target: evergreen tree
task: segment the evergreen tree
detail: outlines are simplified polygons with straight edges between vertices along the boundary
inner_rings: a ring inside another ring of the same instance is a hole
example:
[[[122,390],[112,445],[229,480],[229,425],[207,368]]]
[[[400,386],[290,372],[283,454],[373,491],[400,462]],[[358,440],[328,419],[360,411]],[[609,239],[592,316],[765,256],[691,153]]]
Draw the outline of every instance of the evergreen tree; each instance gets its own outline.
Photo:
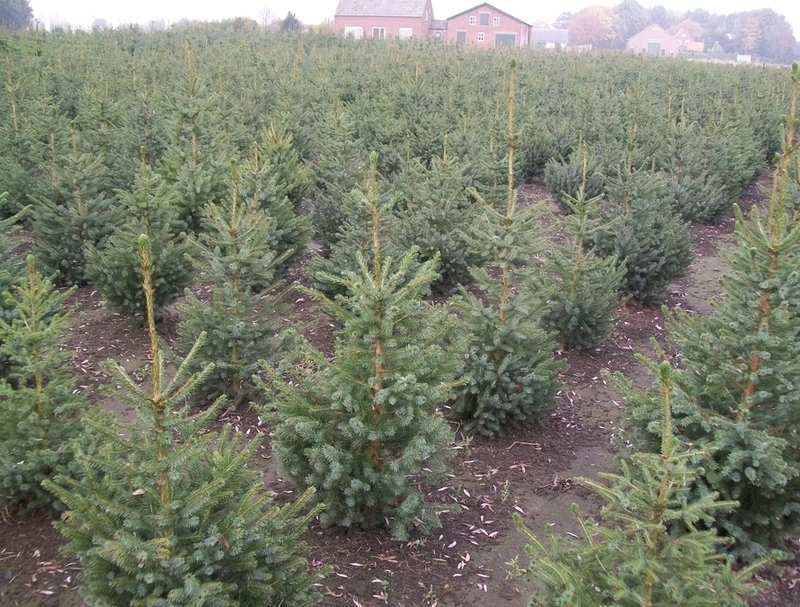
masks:
[[[167,183],[176,188],[177,196],[174,202],[180,220],[184,221],[191,232],[199,232],[203,210],[205,204],[218,202],[225,197],[226,171],[230,160],[226,157],[224,133],[215,132],[212,111],[215,101],[214,97],[207,94],[196,68],[193,50],[187,39],[186,46],[186,66],[185,79],[176,85],[171,101],[172,116],[170,144],[165,151],[159,170]]]
[[[37,272],[33,256],[28,256],[25,276],[19,283],[3,293],[5,302],[13,312],[13,319],[0,318],[0,351],[9,366],[0,381],[0,453],[0,497],[29,508],[45,508],[54,506],[53,496],[41,487],[41,482],[57,474],[68,475],[75,473],[70,468],[74,455],[74,440],[81,431],[80,416],[86,405],[66,367],[67,354],[59,348],[66,326],[68,315],[64,313],[64,303],[72,291],[57,292],[50,281]]]
[[[603,256],[615,256],[626,269],[623,292],[642,305],[651,305],[662,300],[669,282],[684,275],[692,259],[691,234],[687,225],[672,211],[672,200],[663,178],[657,174],[644,169],[635,170],[629,162],[615,177],[607,177],[606,190],[609,203],[607,212],[609,221],[607,229],[598,230],[593,234],[594,247]]]
[[[337,233],[337,237],[327,258],[318,254],[313,256],[308,265],[308,271],[313,276],[316,288],[327,295],[331,296],[344,293],[345,284],[336,277],[345,272],[359,270],[359,263],[354,255],[354,251],[361,251],[368,258],[374,254],[372,250],[374,239],[370,204],[369,199],[374,195],[380,199],[379,206],[391,209],[382,215],[380,224],[376,228],[379,232],[379,239],[384,255],[399,258],[406,251],[397,244],[398,231],[396,214],[392,213],[400,197],[393,185],[380,178],[370,167],[364,174],[364,182],[342,197],[338,204],[342,220]],[[417,261],[416,257],[412,263],[412,271]]]
[[[560,366],[553,357],[556,346],[552,336],[541,327],[548,297],[533,258],[541,246],[536,209],[519,210],[516,206],[513,171],[515,146],[513,112],[515,65],[512,61],[508,122],[508,175],[505,213],[499,213],[475,191],[475,196],[483,203],[485,214],[478,223],[473,236],[474,243],[484,251],[488,259],[487,268],[475,269],[473,274],[481,296],[463,291],[465,300],[462,309],[471,338],[468,349],[465,373],[468,381],[453,410],[464,419],[468,428],[490,436],[504,433],[508,429],[532,423],[546,410],[554,406],[554,397],[558,387],[557,376]]]
[[[103,190],[107,185],[106,179],[107,171],[101,158],[78,153],[78,132],[72,128],[72,153],[53,168],[54,182],[51,187],[52,197],[36,197],[32,225],[35,235],[35,249],[38,256],[50,271],[58,272],[56,279],[60,285],[86,285],[86,244],[101,248],[113,231],[117,220],[112,211],[111,201],[107,198]]]
[[[288,198],[296,212],[303,203],[309,188],[309,172],[295,148],[292,134],[287,129],[284,125],[276,126],[273,121],[270,126],[261,129],[259,145],[259,154],[263,161],[276,176],[277,196]]]
[[[15,252],[17,234],[19,230],[18,220],[26,210],[22,210],[17,215],[4,219],[0,219],[0,320],[9,324],[18,315],[15,301],[8,301],[4,295],[20,282],[24,275],[20,255]],[[2,339],[0,339],[0,377],[4,377],[7,370],[8,358],[3,352]],[[8,195],[8,192],[1,192],[0,197],[0,207]]]
[[[197,349],[190,352],[169,383],[165,383],[163,358],[154,320],[153,264],[148,237],[142,234],[138,242],[152,361],[149,389],[138,386],[119,364],[110,362],[105,366],[119,385],[114,395],[137,411],[138,420],[128,425],[102,424],[87,418],[85,424],[105,436],[105,444],[94,454],[78,454],[84,476],[78,480],[60,476],[45,486],[68,507],[57,527],[67,539],[66,549],[81,561],[84,597],[93,604],[126,606],[163,605],[310,605],[317,597],[312,585],[318,576],[309,572],[300,536],[317,510],[301,515],[299,511],[312,492],[283,507],[270,507],[272,496],[264,492],[257,473],[246,466],[257,446],[256,440],[243,447],[228,426],[218,433],[206,429],[222,401],[199,413],[191,414],[189,400],[195,388],[202,383],[214,365],[189,376],[188,368]]]
[[[590,247],[592,233],[598,229],[597,222],[600,215],[599,206],[600,196],[587,199],[582,186],[576,199],[564,193],[562,202],[572,213],[562,217],[552,216],[555,227],[567,236],[567,240],[562,243],[555,242],[546,253],[545,271],[554,284],[548,303],[549,308],[544,318],[544,325],[556,333],[560,350],[589,348],[602,340],[613,321],[620,304],[619,290],[625,277],[625,268],[618,263],[615,257],[599,257]]]
[[[432,289],[437,293],[450,294],[457,290],[458,285],[471,283],[470,267],[481,266],[485,260],[480,251],[474,248],[467,235],[476,216],[476,207],[468,195],[464,168],[456,161],[448,157],[446,147],[442,157],[432,157],[430,170],[417,161],[413,161],[398,181],[406,185],[405,203],[397,213],[398,219],[393,231],[398,247],[405,250],[415,245],[419,250],[419,259],[424,262],[438,255],[439,261],[439,278],[433,282]]]
[[[451,397],[460,367],[460,347],[452,342],[455,318],[442,306],[428,304],[421,299],[436,275],[434,258],[411,271],[417,253],[412,249],[396,261],[383,255],[379,227],[382,216],[390,211],[390,204],[380,200],[377,191],[377,159],[373,153],[365,202],[371,216],[372,238],[369,261],[357,250],[358,269],[326,278],[341,283],[346,294],[333,301],[316,292],[308,293],[321,300],[323,309],[342,324],[335,345],[333,362],[305,342],[298,352],[298,360],[288,362],[282,373],[271,373],[277,396],[275,451],[286,475],[302,490],[313,486],[327,510],[320,517],[324,524],[362,528],[387,525],[396,538],[405,539],[413,527],[419,526],[423,532],[440,524],[436,512],[442,505],[426,503],[419,486],[440,477],[445,471],[444,457],[453,433],[437,409]]]
[[[796,265],[800,254],[800,224],[789,199],[790,168],[798,151],[794,143],[798,77],[797,63],[792,70],[792,100],[783,152],[774,174],[772,193],[764,215],[755,206],[747,219],[735,206],[737,246],[728,257],[730,269],[721,281],[724,298],[711,300],[712,312],[704,318],[676,310],[668,325],[682,355],[689,401],[675,413],[676,422],[684,438],[711,454],[701,462],[704,470],[694,485],[697,493],[718,492],[723,498],[739,501],[738,509],[718,516],[717,526],[736,540],[735,553],[747,560],[759,557],[772,548],[784,548],[784,541],[800,530],[800,326],[800,281]],[[645,448],[653,432],[654,406],[651,398],[641,397],[629,406],[634,424],[645,431]]]
[[[121,153],[126,158],[130,158],[140,155],[145,163],[152,166],[161,157],[167,144],[163,139],[163,134],[166,130],[164,113],[159,106],[157,89],[154,84],[146,81],[138,70],[132,68],[125,83],[126,87],[125,91],[129,105],[128,109],[121,118],[121,133],[120,137],[125,148]]]
[[[6,292],[19,281],[22,276],[20,257],[14,251],[16,247],[15,238],[19,230],[18,220],[22,217],[22,211],[14,216],[0,220],[0,295]],[[16,306],[5,301],[4,297],[0,297],[0,319],[8,322],[15,317]],[[1,192],[0,197],[0,206],[8,197],[8,192]]]
[[[677,372],[666,362],[653,369],[658,374],[662,411],[660,453],[635,453],[629,462],[623,461],[621,474],[601,473],[602,482],[576,479],[603,499],[602,523],[581,517],[575,504],[572,510],[582,537],[559,538],[548,528],[549,542],[545,543],[525,527],[519,515],[515,514],[515,522],[528,539],[526,551],[530,558],[530,572],[538,589],[529,602],[530,607],[597,606],[612,605],[622,607],[701,607],[747,607],[743,595],[754,594],[758,587],[751,581],[754,574],[767,560],[734,571],[732,560],[719,551],[732,540],[718,537],[713,530],[704,529],[718,512],[725,512],[736,506],[736,502],[718,500],[715,493],[696,498],[691,491],[692,482],[703,472],[689,463],[701,454],[683,451],[672,434],[671,405]]]
[[[665,159],[662,166],[668,173],[668,186],[674,199],[674,208],[684,221],[695,223],[711,223],[733,204],[733,199],[720,177],[710,171],[709,158],[702,140],[702,131],[696,122],[691,122],[686,118],[683,106],[678,121],[669,121],[666,134]]]
[[[79,95],[74,125],[82,135],[80,140],[82,152],[101,159],[106,170],[106,184],[104,189],[110,192],[115,190],[129,187],[135,176],[136,166],[129,161],[139,149],[130,150],[131,155],[127,154],[128,141],[122,128],[123,120],[123,112],[128,108],[123,104],[129,100],[121,94],[119,99],[109,88],[106,79],[103,74],[96,73],[88,76]],[[137,138],[136,143],[141,147],[142,141]]]
[[[314,185],[312,189],[312,219],[315,233],[314,240],[321,248],[321,253],[326,256],[339,236],[339,229],[346,216],[341,204],[346,195],[355,189],[361,178],[366,161],[363,151],[356,141],[357,129],[355,121],[350,112],[337,98],[331,110],[321,119],[315,139],[317,144],[312,165],[312,174],[314,178]]]
[[[545,183],[548,189],[558,203],[568,212],[572,211],[570,205],[564,201],[567,198],[577,199],[582,190],[584,196],[590,199],[604,194],[604,178],[596,161],[589,154],[586,144],[582,144],[565,160],[552,159],[545,164]]]
[[[8,194],[0,199],[0,219],[6,218],[18,212],[25,204],[30,193],[36,191],[31,169],[38,163],[31,160],[31,149],[36,147],[31,140],[36,138],[30,123],[21,113],[22,97],[22,83],[13,78],[9,69],[6,76],[5,93],[5,102],[8,107],[3,109],[7,114],[6,119],[0,122],[0,148],[3,152],[0,156],[0,188]]]
[[[87,266],[86,273],[90,283],[97,287],[103,296],[103,303],[114,311],[130,315],[143,315],[145,310],[145,297],[141,287],[141,276],[139,272],[137,245],[138,235],[143,233],[148,236],[153,248],[153,285],[157,288],[154,303],[157,312],[172,301],[192,280],[192,260],[186,258],[192,247],[184,238],[181,230],[184,225],[175,215],[175,190],[169,190],[160,176],[156,174],[143,162],[131,191],[117,191],[118,200],[123,216],[128,219],[112,235],[101,248],[96,248],[87,242],[86,249]]]
[[[286,307],[273,281],[274,269],[279,260],[270,246],[274,222],[256,205],[240,204],[235,170],[230,199],[219,205],[207,205],[205,213],[203,232],[193,243],[197,251],[195,266],[212,286],[210,302],[201,301],[187,289],[185,303],[179,306],[181,321],[178,329],[188,350],[202,332],[211,336],[197,350],[189,369],[196,372],[213,362],[214,368],[198,391],[210,402],[224,394],[229,398],[229,406],[234,408],[255,394],[252,377],[257,371],[259,361],[274,358],[281,348],[276,337],[280,329],[281,319],[286,316]]]
[[[270,219],[270,235],[268,241],[270,247],[279,257],[273,271],[280,275],[291,265],[303,257],[313,231],[309,217],[298,212],[298,207],[307,186],[307,177],[295,152],[282,146],[286,143],[291,144],[291,136],[284,132],[281,136],[273,129],[263,131],[261,143],[254,146],[252,154],[243,163],[239,172],[238,188],[241,196],[251,208],[263,211]],[[298,173],[286,173],[287,167]],[[286,162],[286,166],[275,163]]]

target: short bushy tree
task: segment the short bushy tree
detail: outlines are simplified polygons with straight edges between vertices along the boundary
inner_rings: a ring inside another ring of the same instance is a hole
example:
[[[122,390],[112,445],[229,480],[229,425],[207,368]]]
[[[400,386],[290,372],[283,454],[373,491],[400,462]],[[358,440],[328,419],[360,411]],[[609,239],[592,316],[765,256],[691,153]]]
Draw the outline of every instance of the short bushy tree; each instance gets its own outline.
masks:
[[[413,248],[396,261],[382,255],[379,226],[381,216],[390,210],[389,205],[379,205],[376,180],[377,161],[373,155],[365,202],[371,215],[372,241],[369,260],[357,251],[358,270],[327,276],[327,280],[340,282],[346,294],[333,301],[316,292],[308,293],[320,299],[323,309],[341,324],[332,361],[306,343],[299,351],[296,360],[288,361],[282,375],[272,372],[277,404],[274,449],[284,472],[301,490],[314,486],[319,500],[327,505],[320,518],[324,524],[363,528],[387,525],[395,537],[404,540],[415,526],[424,531],[439,525],[440,504],[427,503],[420,487],[445,473],[445,455],[453,433],[437,409],[451,398],[461,364],[458,344],[453,343],[454,318],[447,309],[421,300],[436,275],[434,258],[410,271],[417,258]]]
[[[19,231],[19,221],[21,213],[0,220],[0,294],[4,293],[17,283],[23,274],[21,264],[20,255],[14,253],[17,244],[14,239]],[[15,310],[16,306],[11,302],[6,301],[4,297],[0,297],[0,319],[10,321],[16,314]],[[8,193],[3,191],[0,195],[0,205],[7,199]]]
[[[208,92],[197,69],[195,54],[187,38],[185,46],[185,71],[182,79],[175,83],[170,99],[171,119],[167,126],[170,140],[159,165],[159,172],[169,186],[175,188],[178,194],[173,203],[179,219],[184,222],[190,232],[200,231],[203,209],[206,204],[220,201],[225,196],[227,169],[229,161],[226,135],[214,121],[212,109],[218,100],[216,95]]]
[[[626,270],[622,291],[641,304],[646,305],[658,304],[663,298],[670,281],[684,275],[692,259],[691,236],[688,226],[673,210],[671,197],[663,177],[646,169],[635,169],[628,163],[616,176],[606,178],[608,228],[593,232],[593,247],[603,256],[615,255]]]
[[[588,146],[584,142],[566,159],[550,159],[545,166],[545,182],[548,189],[555,199],[567,212],[571,211],[570,206],[564,202],[565,197],[577,198],[581,190],[586,198],[601,196],[604,192],[604,178],[599,166],[589,153]]]
[[[560,350],[589,348],[603,339],[614,320],[621,303],[620,289],[625,275],[625,268],[620,265],[615,257],[602,257],[597,255],[590,246],[592,233],[597,229],[600,216],[599,205],[600,197],[587,198],[582,187],[577,198],[564,194],[561,202],[572,212],[565,216],[552,216],[553,224],[567,237],[563,243],[555,242],[545,254],[545,272],[554,284],[548,300],[548,309],[544,318],[544,326],[556,333]]]
[[[273,282],[277,258],[270,246],[274,221],[257,206],[239,200],[237,179],[234,171],[230,198],[219,205],[206,206],[202,234],[191,243],[195,246],[195,266],[211,287],[210,300],[205,302],[186,289],[186,302],[177,306],[181,319],[178,329],[187,352],[203,332],[210,337],[197,350],[189,369],[196,372],[213,362],[214,368],[198,390],[210,403],[224,393],[228,398],[228,405],[233,408],[255,395],[255,386],[252,380],[260,361],[273,359],[280,350],[281,341],[278,335],[286,310],[278,284]]]
[[[188,255],[192,247],[184,238],[182,230],[184,225],[176,216],[174,190],[168,189],[163,179],[143,163],[131,190],[117,192],[119,203],[126,220],[99,249],[87,242],[86,253],[88,265],[86,271],[90,283],[98,288],[102,295],[104,304],[111,310],[129,315],[145,315],[145,301],[138,261],[137,239],[140,234],[145,233],[151,241],[153,260],[153,282],[155,290],[154,306],[158,312],[173,300],[191,281],[193,268]]]
[[[86,244],[102,248],[108,237],[112,234],[119,219],[112,211],[112,203],[103,190],[107,184],[107,173],[102,157],[93,157],[85,153],[79,153],[77,132],[72,128],[72,152],[52,169],[54,182],[51,186],[51,197],[34,197],[32,224],[35,236],[35,249],[38,257],[51,272],[58,272],[56,279],[60,285],[86,285]]]
[[[260,135],[258,148],[263,162],[276,176],[277,196],[288,198],[294,210],[298,211],[304,201],[309,188],[309,170],[303,162],[294,145],[293,136],[284,125],[276,125],[273,121],[269,127],[263,128]]]
[[[687,120],[682,107],[679,119],[668,123],[666,132],[665,159],[662,164],[668,175],[668,186],[674,199],[674,208],[681,218],[688,222],[699,223],[713,223],[723,211],[729,209],[733,203],[733,197],[721,177],[712,172],[709,163],[709,156],[702,140],[702,132],[697,123]]]
[[[103,424],[88,418],[85,423],[106,440],[95,454],[79,453],[83,476],[79,479],[59,477],[45,486],[66,504],[66,512],[57,526],[67,540],[66,550],[78,558],[82,566],[82,594],[91,604],[120,606],[169,605],[215,606],[222,605],[310,605],[317,597],[313,585],[318,576],[309,571],[301,536],[315,511],[299,513],[311,492],[283,507],[271,506],[271,495],[264,492],[257,473],[246,466],[257,446],[256,440],[243,447],[229,426],[217,433],[206,429],[221,403],[195,414],[189,413],[192,392],[212,370],[213,364],[190,376],[187,363],[197,352],[191,351],[168,384],[165,380],[165,365],[155,326],[153,309],[152,264],[148,239],[143,234],[139,241],[152,362],[148,388],[140,387],[116,362],[105,365],[118,385],[114,395],[137,411],[138,419],[129,425]]]
[[[543,541],[526,528],[519,515],[515,514],[516,524],[529,540],[525,551],[530,558],[530,572],[537,588],[529,603],[531,607],[603,606],[636,607],[747,607],[743,595],[755,593],[758,587],[751,578],[766,561],[735,570],[732,560],[719,551],[732,540],[718,537],[714,530],[706,529],[717,512],[729,511],[737,502],[719,501],[713,493],[699,498],[691,494],[692,483],[703,471],[690,464],[699,454],[685,451],[673,436],[670,409],[676,371],[666,362],[656,367],[664,416],[660,424],[662,437],[660,453],[638,453],[622,463],[621,474],[601,473],[601,481],[577,479],[603,499],[602,523],[581,517],[575,504],[573,510],[580,536],[560,538],[548,527],[549,541]]]
[[[340,227],[347,215],[340,205],[343,198],[359,184],[366,163],[366,156],[357,141],[357,131],[356,120],[349,109],[336,99],[332,109],[321,119],[315,139],[317,146],[314,152],[312,171],[314,182],[312,190],[312,219],[314,227],[314,239],[324,255],[328,254],[332,245],[338,240]]]
[[[262,141],[254,146],[251,154],[241,165],[238,170],[237,186],[242,199],[251,209],[263,211],[270,219],[270,233],[268,241],[277,258],[274,272],[280,275],[291,265],[304,257],[313,230],[308,216],[299,212],[296,202],[291,197],[303,196],[307,187],[307,176],[297,158],[297,154],[291,155],[280,146],[277,151],[272,149],[277,138],[279,142],[286,140],[291,144],[291,136],[284,133],[281,137],[272,130],[262,132]],[[285,168],[276,166],[274,162],[282,159],[286,154],[290,157],[286,159],[290,167],[297,166],[298,175],[286,175]]]
[[[432,157],[430,169],[418,162],[412,162],[398,180],[405,184],[404,203],[397,213],[398,220],[393,230],[398,247],[403,250],[414,246],[418,248],[420,261],[426,261],[438,255],[439,261],[439,278],[431,285],[434,292],[451,295],[459,286],[471,283],[470,268],[483,265],[484,259],[481,250],[474,246],[467,235],[477,215],[477,207],[467,193],[465,171],[458,161],[448,157],[446,150],[441,157]]]
[[[330,251],[327,257],[317,254],[310,259],[308,270],[314,279],[315,287],[326,295],[331,296],[344,293],[345,286],[340,280],[330,280],[329,276],[337,276],[347,271],[358,271],[359,266],[353,252],[361,250],[367,259],[371,257],[374,240],[369,198],[376,195],[379,200],[376,204],[387,209],[394,209],[400,196],[392,184],[379,177],[375,168],[370,165],[364,172],[362,183],[349,192],[345,193],[337,203],[342,219],[338,229],[335,242],[331,244]],[[400,257],[405,250],[396,243],[397,219],[393,211],[389,210],[382,214],[380,225],[376,228],[379,232],[379,240],[384,256]]]
[[[487,267],[474,270],[475,282],[481,296],[464,291],[464,303],[461,309],[470,338],[466,358],[465,374],[467,381],[453,409],[465,422],[468,428],[489,436],[501,434],[511,428],[533,423],[545,411],[553,406],[558,384],[557,377],[560,366],[554,357],[556,346],[553,336],[541,327],[546,310],[547,292],[535,262],[535,255],[542,243],[538,225],[538,212],[534,209],[517,209],[513,175],[515,142],[513,132],[513,66],[509,98],[509,125],[508,184],[505,210],[500,214],[475,191],[475,196],[483,203],[484,213],[472,234],[473,243],[488,257]]]
[[[0,497],[25,507],[34,508],[57,507],[52,495],[42,488],[41,482],[58,474],[72,475],[70,466],[74,456],[74,440],[81,431],[80,417],[86,409],[86,402],[77,389],[66,363],[67,353],[60,349],[68,318],[64,303],[72,291],[59,292],[36,270],[34,256],[28,256],[25,277],[3,294],[4,301],[13,312],[11,320],[0,317],[0,350],[8,365],[0,382],[0,481]]]

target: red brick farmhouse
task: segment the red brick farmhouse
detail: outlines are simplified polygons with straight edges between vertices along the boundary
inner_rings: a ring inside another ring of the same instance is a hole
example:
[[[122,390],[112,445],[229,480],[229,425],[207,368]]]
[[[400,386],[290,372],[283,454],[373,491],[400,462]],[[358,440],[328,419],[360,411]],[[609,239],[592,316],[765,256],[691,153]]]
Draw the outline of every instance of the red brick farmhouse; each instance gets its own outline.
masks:
[[[462,43],[485,47],[513,46],[520,47],[528,45],[530,40],[531,26],[524,22],[502,11],[487,3],[483,3],[447,19],[447,38],[448,42]]]
[[[340,0],[334,17],[334,28],[337,33],[356,38],[368,37],[377,38],[428,38],[433,17],[433,11],[430,0]]]

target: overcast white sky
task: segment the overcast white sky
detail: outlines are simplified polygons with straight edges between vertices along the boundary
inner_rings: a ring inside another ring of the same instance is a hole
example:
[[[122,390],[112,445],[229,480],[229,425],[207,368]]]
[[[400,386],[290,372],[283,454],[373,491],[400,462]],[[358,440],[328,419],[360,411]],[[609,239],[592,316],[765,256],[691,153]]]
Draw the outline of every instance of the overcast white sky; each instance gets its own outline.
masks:
[[[292,10],[303,23],[316,24],[333,17],[338,0],[200,0],[116,0],[112,1],[94,0],[29,0],[35,17],[46,25],[67,22],[74,27],[89,27],[95,19],[103,18],[112,26],[129,23],[145,23],[152,20],[162,20],[169,24],[184,18],[202,20],[218,20],[240,16],[257,19],[260,12],[266,7],[279,18],[285,17],[288,11]],[[660,5],[681,11],[703,8],[712,13],[728,14],[768,7],[785,16],[792,27],[796,38],[800,38],[800,0],[638,0],[645,7]],[[563,0],[539,3],[528,0],[493,0],[490,4],[527,22],[543,20],[551,21],[562,12],[576,12],[582,8],[593,5],[615,6],[622,0]],[[480,4],[479,0],[433,0],[434,16],[443,19]]]

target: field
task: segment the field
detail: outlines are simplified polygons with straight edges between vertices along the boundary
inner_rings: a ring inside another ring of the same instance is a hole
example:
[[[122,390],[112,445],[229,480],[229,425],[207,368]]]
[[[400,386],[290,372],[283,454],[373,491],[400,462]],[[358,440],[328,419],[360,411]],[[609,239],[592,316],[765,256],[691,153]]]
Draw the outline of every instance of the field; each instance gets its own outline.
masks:
[[[651,336],[664,341],[664,318],[658,309],[633,307],[622,310],[609,338],[588,352],[568,354],[569,369],[563,376],[564,388],[559,395],[557,408],[536,426],[492,441],[478,437],[470,441],[454,427],[461,441],[453,446],[450,462],[454,472],[442,486],[428,489],[443,501],[458,501],[464,509],[462,513],[445,517],[440,531],[402,543],[383,533],[312,528],[306,537],[312,548],[312,562],[334,564],[334,573],[323,582],[324,605],[506,605],[510,607],[526,605],[533,589],[522,576],[508,580],[509,562],[517,556],[524,567],[524,538],[511,521],[513,511],[523,512],[526,523],[537,532],[552,523],[559,534],[576,531],[568,506],[577,502],[585,513],[597,512],[598,499],[574,481],[577,476],[593,478],[599,471],[615,470],[611,436],[622,420],[620,398],[601,376],[602,371],[619,371],[644,383],[651,381],[649,373],[633,358],[634,352],[648,352]],[[57,551],[61,541],[47,518],[17,514],[0,526],[2,553],[0,596],[7,605],[54,607],[82,604],[76,590],[78,566]],[[72,365],[88,385],[101,385],[108,379],[99,364],[108,357],[121,361],[133,372],[145,365],[148,355],[146,336],[139,322],[104,311],[97,293],[85,286],[73,297],[77,308],[68,336]],[[669,305],[705,313],[709,299],[718,295],[718,278],[727,266],[719,251],[732,245],[732,217],[726,216],[715,226],[697,226],[693,232],[695,259],[688,275],[670,285]],[[252,411],[224,413],[219,420],[250,436],[261,435],[265,442],[254,465],[264,470],[266,486],[281,499],[293,492],[281,478],[269,449],[269,431]],[[800,552],[795,560],[768,577],[771,587],[749,601],[752,606],[783,607],[800,602]],[[742,197],[743,207],[762,201],[768,181],[761,180]],[[324,323],[309,330],[309,337],[321,347],[330,347],[331,334]],[[530,201],[549,196],[541,186],[523,186],[521,199]],[[315,315],[304,302],[294,303],[298,319]],[[174,337],[174,327],[164,325],[163,332]],[[125,416],[117,403],[107,404]]]
[[[577,534],[569,505],[577,502],[584,514],[597,515],[601,500],[576,480],[618,469],[612,439],[626,422],[624,400],[607,375],[618,372],[643,389],[654,380],[635,355],[658,356],[651,341],[654,337],[675,364],[681,359],[660,305],[706,316],[723,291],[719,281],[735,248],[733,202],[743,209],[771,207],[772,157],[782,150],[781,119],[789,111],[789,70],[696,65],[617,55],[489,54],[445,47],[360,45],[328,38],[225,31],[197,26],[186,31],[146,34],[137,31],[37,34],[8,40],[0,174],[4,218],[30,204],[17,244],[53,272],[61,290],[76,284],[66,303],[73,310],[60,345],[80,395],[129,422],[136,413],[101,390],[111,382],[102,362],[112,358],[145,387],[150,369],[150,343],[136,298],[119,296],[125,283],[104,253],[149,200],[152,226],[164,221],[164,242],[180,248],[163,251],[158,331],[167,346],[185,355],[186,286],[200,303],[210,302],[217,286],[211,266],[183,264],[187,232],[196,243],[210,232],[207,202],[223,207],[239,197],[257,201],[283,230],[270,232],[270,246],[286,253],[280,273],[291,287],[282,314],[284,325],[300,327],[307,341],[330,359],[336,354],[335,335],[343,327],[325,316],[307,289],[320,286],[316,270],[351,269],[354,248],[370,254],[370,233],[353,201],[373,195],[390,208],[385,247],[395,254],[413,243],[425,253],[440,247],[444,269],[430,299],[445,304],[459,282],[488,300],[490,291],[467,278],[466,222],[477,222],[480,199],[499,214],[511,189],[521,212],[536,209],[543,246],[531,265],[548,268],[546,250],[571,241],[568,228],[552,229],[573,201],[599,196],[614,228],[617,245],[595,242],[623,258],[619,242],[645,232],[632,218],[664,230],[641,238],[641,262],[627,249],[627,276],[619,286],[613,318],[594,344],[581,350],[558,347],[552,357],[559,365],[557,394],[536,420],[488,437],[445,403],[442,408],[453,435],[445,458],[451,471],[436,483],[418,487],[427,500],[442,505],[440,528],[399,541],[385,529],[312,525],[305,534],[311,568],[333,567],[318,587],[324,605],[526,605],[536,589],[525,574],[509,574],[527,566],[524,537],[511,520],[516,512],[539,536],[550,523],[557,534]],[[62,541],[49,516],[6,503],[0,528],[0,604],[33,606],[79,605],[79,563],[58,552]],[[262,441],[252,462],[278,503],[289,503],[298,491],[283,475],[272,449],[275,428],[244,402],[221,413],[213,424]],[[794,558],[761,575],[771,586],[748,600],[752,607],[800,604],[800,553],[793,539],[786,546]],[[653,258],[670,260],[660,273],[640,269]],[[441,235],[422,228],[437,221],[454,223]],[[487,281],[506,275],[488,260]],[[686,229],[690,250],[670,238]],[[251,385],[243,401],[261,398]],[[375,188],[365,176],[372,161]]]

